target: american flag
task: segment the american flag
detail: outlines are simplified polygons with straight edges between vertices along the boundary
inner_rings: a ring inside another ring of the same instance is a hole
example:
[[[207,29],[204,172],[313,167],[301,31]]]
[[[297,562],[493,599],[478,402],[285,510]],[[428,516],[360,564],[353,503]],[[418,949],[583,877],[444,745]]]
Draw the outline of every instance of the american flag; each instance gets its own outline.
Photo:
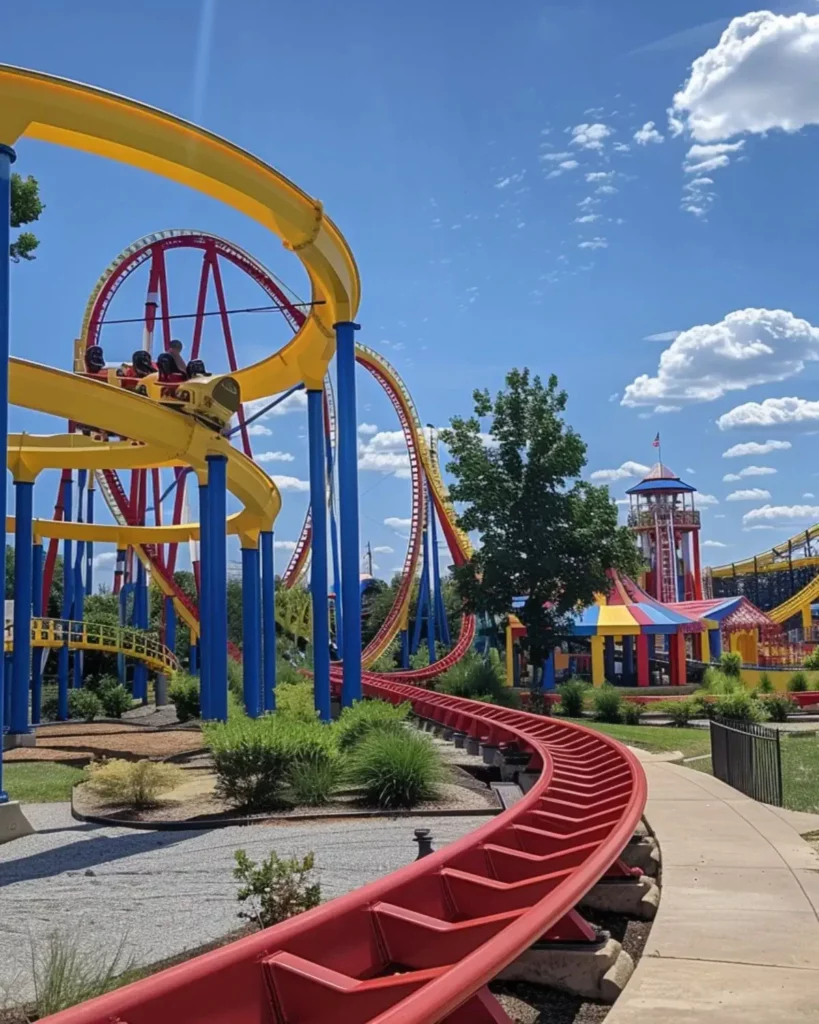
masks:
[[[660,447],[660,436],[659,432],[658,432],[652,444],[653,447],[658,448]]]

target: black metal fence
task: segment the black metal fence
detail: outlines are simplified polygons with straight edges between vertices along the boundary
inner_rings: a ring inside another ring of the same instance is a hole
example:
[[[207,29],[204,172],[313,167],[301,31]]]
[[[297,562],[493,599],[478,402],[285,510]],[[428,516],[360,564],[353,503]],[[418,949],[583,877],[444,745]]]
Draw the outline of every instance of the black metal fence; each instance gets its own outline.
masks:
[[[782,806],[783,796],[780,737],[779,730],[757,724],[715,717],[710,724],[713,773],[720,780],[756,800],[777,806]]]

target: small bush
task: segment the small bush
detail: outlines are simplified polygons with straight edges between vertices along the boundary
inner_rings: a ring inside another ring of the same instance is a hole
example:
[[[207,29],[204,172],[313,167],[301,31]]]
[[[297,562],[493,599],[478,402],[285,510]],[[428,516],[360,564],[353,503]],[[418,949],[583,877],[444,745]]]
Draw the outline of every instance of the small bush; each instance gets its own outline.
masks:
[[[44,686],[42,691],[41,704],[41,720],[45,722],[57,721],[59,709],[58,686]]]
[[[319,806],[327,803],[342,780],[343,776],[341,759],[338,755],[327,759],[310,760],[297,763],[288,773],[289,793],[295,804],[302,806]]]
[[[765,710],[760,701],[756,700],[746,691],[741,691],[735,693],[723,695],[715,699],[714,704],[715,714],[723,718],[748,722],[760,722],[765,720]]]
[[[244,702],[244,689],[242,664],[229,655],[227,663],[227,670],[228,688],[240,701]]]
[[[233,804],[251,811],[271,810],[285,803],[284,788],[303,764],[310,763],[337,763],[337,749],[333,732],[316,720],[305,722],[277,714],[254,719],[243,716],[228,719],[228,723],[208,723],[202,731],[213,756],[219,794]]]
[[[103,708],[101,700],[95,693],[84,689],[69,690],[68,698],[69,718],[74,719],[81,719],[89,723],[102,713]]]
[[[592,691],[592,700],[594,711],[594,717],[596,721],[614,724],[621,722],[623,698],[616,688],[608,683]]]
[[[725,676],[738,679],[740,677],[740,673],[742,662],[740,653],[727,651],[721,654],[719,663],[720,669]]]
[[[403,727],[408,718],[411,708],[408,702],[396,705],[380,700],[355,701],[351,707],[344,708],[338,720],[333,726],[340,749],[349,751],[374,730],[387,731],[403,731]]]
[[[176,787],[184,779],[184,774],[178,766],[145,760],[133,762],[120,759],[112,759],[89,765],[86,770],[87,786],[105,802],[140,808],[154,806],[160,795]]]
[[[127,711],[133,707],[133,699],[127,688],[117,682],[115,685],[99,689],[97,695],[102,705],[103,712],[106,717],[119,719]]]
[[[530,713],[546,716],[550,716],[552,712],[552,705],[551,701],[547,699],[546,695],[541,686],[538,685],[529,687],[529,699],[526,708]]]
[[[697,717],[699,706],[696,701],[688,698],[665,701],[660,703],[658,709],[663,714],[671,719],[673,727],[683,727],[687,725],[692,718]]]
[[[774,687],[769,675],[767,672],[762,672],[757,690],[761,694],[770,694],[774,693]]]
[[[406,731],[399,733],[374,730],[356,747],[351,766],[351,780],[363,789],[365,800],[369,805],[387,809],[410,808],[422,801],[435,798],[442,771],[439,753],[426,736]]]
[[[806,673],[799,671],[790,676],[788,681],[787,688],[789,692],[807,692],[808,688],[808,683]]]
[[[296,666],[286,659],[281,658],[277,659],[276,677],[277,685],[302,683],[305,681],[305,677]]]
[[[477,700],[487,700],[503,707],[518,707],[517,694],[506,684],[504,675],[498,660],[490,657],[485,659],[473,651],[445,673],[436,682],[435,688],[440,692]]]
[[[643,707],[634,701],[623,700],[621,708],[621,718],[624,724],[631,725],[639,725],[641,722],[641,716],[643,712]]]
[[[238,901],[249,906],[249,910],[240,910],[239,917],[256,923],[262,930],[319,905],[321,901],[320,884],[310,881],[315,862],[313,852],[307,854],[302,861],[297,858],[280,859],[275,852],[259,864],[251,860],[244,850],[236,850],[235,858],[234,878],[243,884],[237,894]]]
[[[786,722],[789,714],[798,710],[798,705],[794,699],[787,694],[780,694],[776,693],[764,695],[761,699],[761,703],[767,718],[772,721],[777,722]]]
[[[168,690],[168,698],[174,704],[178,721],[183,723],[200,717],[200,684],[198,678],[180,671],[175,674]]]
[[[559,710],[562,715],[573,718],[578,718],[582,717],[588,686],[584,681],[577,679],[570,679],[558,687],[560,698]]]
[[[308,679],[299,675],[296,682],[288,683],[283,683],[277,680],[276,693],[276,715],[303,722],[313,722],[317,720],[317,714],[314,702],[314,690],[313,683]]]
[[[733,693],[744,689],[741,679],[730,675],[720,669],[709,667],[705,672],[703,678],[702,690],[714,695]]]
[[[119,977],[134,968],[134,959],[125,956],[125,938],[121,939],[119,945],[110,953],[105,947],[98,955],[90,955],[82,950],[81,936],[54,930],[45,940],[43,947],[32,946],[32,969],[37,1019],[41,1019],[110,991],[120,984]]]
[[[690,698],[693,718],[702,718],[709,719],[713,718],[716,712],[714,700],[709,700],[707,694],[703,692],[699,692]]]
[[[99,695],[101,690],[118,685],[119,681],[117,677],[109,674],[103,674],[98,676],[92,675],[87,676],[83,682],[83,688]]]
[[[803,663],[804,668],[810,670],[815,670],[819,669],[819,646],[817,646],[805,659]]]

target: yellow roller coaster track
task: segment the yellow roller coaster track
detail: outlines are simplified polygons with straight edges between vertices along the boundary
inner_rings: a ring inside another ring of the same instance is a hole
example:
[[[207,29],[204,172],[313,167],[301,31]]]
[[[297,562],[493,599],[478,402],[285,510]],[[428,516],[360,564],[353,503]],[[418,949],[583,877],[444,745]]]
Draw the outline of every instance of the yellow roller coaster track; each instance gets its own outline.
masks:
[[[101,651],[105,653],[120,654],[142,661],[158,673],[168,674],[177,670],[179,666],[176,657],[168,648],[144,633],[124,627],[83,621],[48,618],[33,618],[31,622],[31,639],[33,648],[60,648],[67,644],[73,650]],[[11,627],[6,626],[5,650],[8,654],[12,649],[12,641],[9,635]]]

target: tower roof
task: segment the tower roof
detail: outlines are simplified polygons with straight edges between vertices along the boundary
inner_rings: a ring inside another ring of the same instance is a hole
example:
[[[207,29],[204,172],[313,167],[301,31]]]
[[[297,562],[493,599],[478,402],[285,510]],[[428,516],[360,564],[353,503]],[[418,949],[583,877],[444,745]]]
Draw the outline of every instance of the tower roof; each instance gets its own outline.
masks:
[[[643,479],[633,487],[627,490],[627,495],[656,492],[671,493],[691,493],[696,492],[696,488],[680,479],[673,471],[661,462],[657,462]]]

